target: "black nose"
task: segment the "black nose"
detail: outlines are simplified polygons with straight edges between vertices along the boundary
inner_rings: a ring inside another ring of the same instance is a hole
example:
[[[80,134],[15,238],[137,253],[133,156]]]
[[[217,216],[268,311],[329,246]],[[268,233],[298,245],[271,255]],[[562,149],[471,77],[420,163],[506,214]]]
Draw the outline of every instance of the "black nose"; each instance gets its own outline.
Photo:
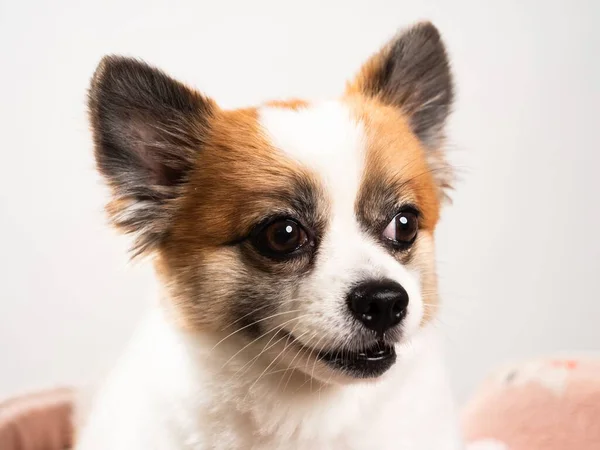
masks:
[[[391,280],[372,280],[360,284],[354,287],[349,293],[347,298],[349,307],[355,317],[368,328],[375,331],[381,335],[388,330],[401,322],[405,315],[409,300],[406,290],[399,284]]]

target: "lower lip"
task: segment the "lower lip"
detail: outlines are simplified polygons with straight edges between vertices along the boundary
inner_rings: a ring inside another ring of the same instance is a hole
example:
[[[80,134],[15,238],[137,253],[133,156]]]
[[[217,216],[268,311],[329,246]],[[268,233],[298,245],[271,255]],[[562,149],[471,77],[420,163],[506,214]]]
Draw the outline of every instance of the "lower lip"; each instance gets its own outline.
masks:
[[[396,353],[394,347],[379,341],[371,348],[364,351],[352,353],[349,354],[343,351],[322,352],[319,356],[324,363],[337,370],[341,371],[350,376],[356,378],[375,378],[380,376],[393,366],[396,360]]]

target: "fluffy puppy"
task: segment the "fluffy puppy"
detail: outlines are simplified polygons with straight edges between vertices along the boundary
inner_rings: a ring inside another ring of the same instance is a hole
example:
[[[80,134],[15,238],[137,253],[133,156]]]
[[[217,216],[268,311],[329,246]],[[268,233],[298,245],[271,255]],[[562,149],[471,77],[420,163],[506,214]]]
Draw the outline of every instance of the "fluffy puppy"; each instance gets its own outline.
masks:
[[[152,256],[161,288],[154,308],[97,397],[79,439],[78,450],[285,449],[456,449],[460,446],[435,331],[431,325],[438,304],[434,252],[434,231],[452,174],[444,155],[444,127],[454,95],[447,55],[437,29],[427,22],[403,31],[367,61],[341,97],[326,102],[277,101],[246,109],[223,110],[211,99],[137,60],[108,55],[100,64],[90,85],[89,106],[98,168],[113,191],[108,211],[116,228],[134,235],[134,254]]]

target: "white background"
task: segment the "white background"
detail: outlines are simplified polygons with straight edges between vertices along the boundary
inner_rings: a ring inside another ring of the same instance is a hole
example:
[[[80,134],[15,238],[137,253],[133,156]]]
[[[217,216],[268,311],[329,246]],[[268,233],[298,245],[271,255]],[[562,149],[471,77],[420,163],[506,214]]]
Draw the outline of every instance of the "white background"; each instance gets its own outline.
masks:
[[[461,176],[452,207],[446,209],[437,235],[442,294],[446,309],[440,323],[447,336],[448,358],[458,398],[465,399],[485,374],[498,363],[561,351],[600,350],[600,246],[599,177],[600,159],[600,1],[457,0],[453,1],[324,1],[154,2],[147,0],[109,2],[0,0],[0,397],[28,389],[94,380],[115,359],[148,301],[153,281],[148,267],[129,268],[125,255],[126,242],[107,228],[102,210],[106,194],[94,172],[91,145],[85,114],[85,93],[90,75],[103,54],[113,52],[139,56],[205,91],[227,107],[249,104],[269,98],[300,96],[317,99],[336,95],[361,62],[401,26],[423,18],[432,19],[443,32],[452,56],[458,87],[458,104],[451,124],[452,152]]]

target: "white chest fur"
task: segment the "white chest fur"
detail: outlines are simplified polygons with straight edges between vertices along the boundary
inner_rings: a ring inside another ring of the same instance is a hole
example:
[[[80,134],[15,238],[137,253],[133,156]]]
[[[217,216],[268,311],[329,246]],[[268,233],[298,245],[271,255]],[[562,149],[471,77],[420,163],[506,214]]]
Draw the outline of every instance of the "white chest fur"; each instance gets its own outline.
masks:
[[[435,329],[425,329],[406,349],[399,349],[397,364],[378,381],[342,386],[314,386],[300,373],[289,378],[282,372],[264,376],[256,382],[264,367],[259,360],[242,376],[236,373],[243,361],[223,367],[230,354],[221,347],[211,351],[215,341],[211,336],[187,336],[174,329],[157,310],[144,322],[124,356],[98,395],[85,426],[81,430],[77,450],[110,450],[299,449],[343,449],[452,450],[461,448],[457,436],[452,404],[439,354]]]

